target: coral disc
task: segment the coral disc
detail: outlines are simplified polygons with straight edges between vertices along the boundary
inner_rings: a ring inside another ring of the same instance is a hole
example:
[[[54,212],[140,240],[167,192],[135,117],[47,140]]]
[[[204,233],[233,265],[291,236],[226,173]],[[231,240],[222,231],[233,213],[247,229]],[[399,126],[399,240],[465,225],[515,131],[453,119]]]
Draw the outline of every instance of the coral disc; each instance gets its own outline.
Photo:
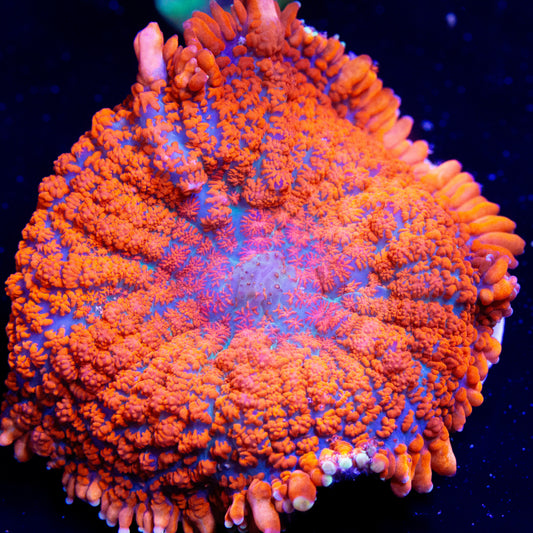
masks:
[[[166,42],[154,22],[134,39],[140,69],[130,96],[119,106],[96,113],[90,130],[55,163],[55,173],[41,182],[37,209],[26,228],[16,257],[17,271],[6,283],[13,310],[8,328],[11,370],[1,411],[0,445],[15,442],[15,455],[25,461],[33,452],[47,457],[49,466],[63,469],[67,494],[101,506],[101,516],[125,533],[134,520],[146,532],[173,533],[181,520],[186,531],[213,531],[216,523],[279,532],[280,514],[310,509],[316,499],[316,488],[344,478],[372,472],[389,481],[396,495],[432,490],[432,471],[451,476],[457,467],[448,437],[482,401],[481,387],[491,364],[498,361],[500,346],[493,333],[520,288],[509,272],[524,247],[512,221],[499,215],[499,207],[481,196],[479,184],[454,161],[432,165],[425,141],[408,141],[412,119],[399,116],[399,99],[377,78],[377,68],[368,56],[345,55],[341,41],[319,34],[298,20],[296,2],[281,11],[272,0],[236,1],[229,14],[212,2],[211,15],[196,13],[184,24],[185,46],[174,36]]]

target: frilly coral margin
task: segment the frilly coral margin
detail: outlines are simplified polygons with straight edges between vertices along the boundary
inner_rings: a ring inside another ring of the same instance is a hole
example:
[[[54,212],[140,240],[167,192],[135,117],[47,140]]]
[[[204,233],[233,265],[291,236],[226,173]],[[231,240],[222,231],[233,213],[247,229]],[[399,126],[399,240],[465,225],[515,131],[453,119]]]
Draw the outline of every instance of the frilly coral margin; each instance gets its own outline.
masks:
[[[282,12],[273,0],[235,1],[230,14],[211,2],[211,15],[196,13],[184,25],[186,47],[175,36],[166,41],[154,22],[137,35],[134,45],[139,64],[137,80],[124,104],[96,113],[90,131],[55,162],[55,173],[41,182],[37,209],[26,228],[16,257],[17,271],[6,282],[13,310],[8,328],[11,370],[1,411],[0,445],[14,444],[16,458],[27,461],[33,452],[48,457],[48,466],[63,469],[66,494],[101,506],[100,516],[126,533],[134,520],[146,533],[175,533],[181,520],[185,532],[210,532],[219,524],[280,532],[282,514],[311,508],[318,487],[369,472],[388,480],[396,495],[432,490],[432,472],[452,476],[457,468],[448,433],[462,428],[473,407],[482,404],[482,383],[501,350],[493,334],[520,288],[509,272],[524,247],[512,221],[499,215],[499,206],[481,197],[479,184],[454,161],[432,165],[425,141],[408,141],[412,119],[399,116],[399,98],[383,86],[370,57],[347,55],[338,39],[325,37],[297,20],[298,3],[289,4]]]

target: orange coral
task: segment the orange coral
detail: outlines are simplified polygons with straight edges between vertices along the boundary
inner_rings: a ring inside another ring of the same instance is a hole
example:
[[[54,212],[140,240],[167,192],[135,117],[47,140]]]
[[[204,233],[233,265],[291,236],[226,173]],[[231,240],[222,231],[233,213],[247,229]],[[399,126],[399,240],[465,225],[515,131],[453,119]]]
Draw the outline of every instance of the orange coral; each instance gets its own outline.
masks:
[[[185,531],[210,531],[223,520],[228,527],[254,523],[262,531],[280,531],[280,513],[308,510],[316,500],[316,486],[327,486],[337,478],[373,472],[390,481],[395,494],[431,490],[431,471],[451,476],[457,467],[448,437],[483,400],[481,389],[490,365],[498,361],[500,346],[493,333],[519,290],[516,279],[508,273],[524,245],[510,220],[498,215],[499,207],[481,196],[479,185],[452,160],[435,167],[427,158],[427,143],[407,140],[413,120],[398,115],[399,99],[377,78],[377,70],[369,56],[348,57],[338,39],[323,37],[296,19],[296,2],[281,11],[272,0],[236,1],[230,14],[212,2],[211,16],[199,12],[184,24],[186,47],[174,36],[165,43],[157,25],[152,23],[134,39],[140,69],[131,94],[121,106],[96,113],[90,131],[56,161],[55,174],[42,180],[37,210],[25,230],[7,290],[12,300],[12,317],[8,327],[11,370],[2,409],[0,444],[15,443],[16,458],[26,461],[32,452],[49,457],[49,466],[62,468],[67,495],[101,505],[101,515],[127,532],[133,520],[148,533],[175,532],[181,520]]]

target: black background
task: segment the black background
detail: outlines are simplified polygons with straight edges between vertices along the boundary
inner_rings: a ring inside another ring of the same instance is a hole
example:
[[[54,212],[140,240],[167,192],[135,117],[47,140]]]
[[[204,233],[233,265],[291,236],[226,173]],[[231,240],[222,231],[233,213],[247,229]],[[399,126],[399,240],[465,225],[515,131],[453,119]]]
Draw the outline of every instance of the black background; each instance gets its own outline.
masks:
[[[503,214],[514,219],[528,246],[516,272],[522,287],[512,319],[507,320],[502,359],[491,371],[484,388],[485,403],[468,419],[464,431],[452,438],[459,466],[455,478],[434,477],[434,490],[428,495],[411,494],[402,500],[394,497],[385,483],[367,478],[322,490],[314,510],[293,517],[289,531],[323,532],[340,531],[448,532],[529,530],[533,517],[531,497],[532,407],[531,381],[532,365],[532,278],[529,266],[533,233],[532,123],[533,111],[533,3],[525,1],[380,0],[302,2],[300,17],[319,30],[338,35],[355,54],[367,53],[380,64],[380,77],[402,97],[402,111],[417,120],[412,138],[425,138],[432,145],[434,162],[457,157],[483,186],[483,195],[501,204]],[[14,256],[22,229],[35,209],[38,182],[52,171],[53,160],[68,149],[90,125],[92,115],[102,107],[111,107],[124,99],[136,77],[136,62],[132,46],[134,35],[151,20],[158,20],[167,39],[175,32],[155,10],[150,0],[139,2],[93,0],[48,2],[34,0],[4,3],[0,48],[0,279],[5,279],[14,269]],[[43,459],[35,458],[23,465],[14,461],[11,448],[0,450],[0,533],[54,532],[97,533],[109,530],[97,517],[97,511],[81,501],[66,507],[58,472],[46,472]],[[0,323],[7,323],[10,304],[5,294],[0,295]],[[0,375],[7,373],[6,339],[2,330]]]

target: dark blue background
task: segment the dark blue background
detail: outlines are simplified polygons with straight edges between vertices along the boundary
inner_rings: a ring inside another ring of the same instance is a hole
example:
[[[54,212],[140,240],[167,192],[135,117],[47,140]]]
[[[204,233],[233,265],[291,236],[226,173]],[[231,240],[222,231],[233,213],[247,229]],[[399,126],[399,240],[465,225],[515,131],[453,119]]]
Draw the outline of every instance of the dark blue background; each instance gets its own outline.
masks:
[[[452,479],[436,477],[434,491],[428,495],[411,494],[402,500],[394,497],[385,483],[365,478],[322,491],[313,511],[295,516],[290,531],[323,532],[337,531],[416,532],[491,532],[529,530],[533,517],[531,497],[532,407],[531,381],[532,363],[532,278],[530,267],[533,232],[532,124],[533,110],[533,3],[523,1],[377,0],[303,2],[300,17],[321,31],[339,35],[351,51],[368,54],[379,63],[382,80],[402,97],[402,110],[416,119],[414,138],[426,138],[432,145],[434,162],[457,157],[483,186],[483,194],[502,205],[502,213],[514,219],[528,246],[516,272],[523,289],[514,306],[516,314],[507,322],[502,361],[492,369],[484,386],[485,403],[468,419],[463,433],[453,436],[453,445],[459,464],[457,475]],[[66,151],[90,125],[92,115],[102,107],[111,107],[123,100],[135,80],[136,64],[132,43],[135,33],[152,20],[159,21],[167,39],[175,31],[162,22],[149,0],[142,3],[96,0],[47,2],[33,0],[4,3],[0,48],[0,279],[5,279],[14,269],[14,254],[23,228],[35,208],[38,182],[51,171],[54,158]],[[43,459],[35,458],[23,465],[15,462],[10,448],[0,450],[0,533],[57,532],[96,533],[109,531],[98,519],[96,510],[81,502],[65,506],[58,472],[46,472]],[[7,323],[10,304],[5,294],[0,295],[0,324]],[[0,375],[7,373],[6,339],[1,333]],[[454,28],[447,23],[449,13],[456,15]]]

